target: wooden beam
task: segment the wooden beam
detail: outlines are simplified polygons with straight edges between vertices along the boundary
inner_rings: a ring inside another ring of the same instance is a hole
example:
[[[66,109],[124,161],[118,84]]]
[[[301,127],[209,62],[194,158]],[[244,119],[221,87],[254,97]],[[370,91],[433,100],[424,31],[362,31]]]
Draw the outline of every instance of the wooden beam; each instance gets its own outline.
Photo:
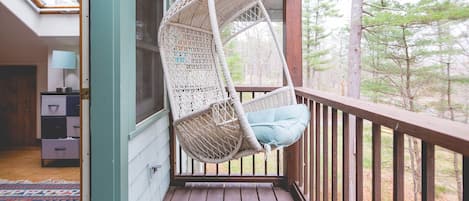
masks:
[[[284,0],[284,40],[285,56],[293,82],[295,86],[302,86],[302,24],[302,0]]]

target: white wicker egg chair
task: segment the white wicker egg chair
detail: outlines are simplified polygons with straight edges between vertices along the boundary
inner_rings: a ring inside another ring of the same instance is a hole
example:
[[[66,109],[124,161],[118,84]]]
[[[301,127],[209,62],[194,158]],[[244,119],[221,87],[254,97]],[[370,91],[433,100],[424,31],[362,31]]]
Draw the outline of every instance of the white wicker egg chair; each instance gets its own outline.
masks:
[[[174,123],[174,130],[181,145],[186,153],[191,157],[202,162],[213,163],[219,163],[264,151],[264,147],[257,140],[245,116],[245,112],[251,112],[288,105],[296,104],[293,85],[283,53],[279,43],[275,36],[271,21],[261,0],[178,0],[171,7],[165,15],[161,24],[159,34],[159,43],[165,77]],[[243,104],[241,104],[230,75],[222,45],[235,36],[261,22],[267,23],[271,32],[279,54],[283,63],[283,72],[286,79],[286,86]],[[220,35],[220,29],[230,24],[235,29],[230,36],[222,39]]]

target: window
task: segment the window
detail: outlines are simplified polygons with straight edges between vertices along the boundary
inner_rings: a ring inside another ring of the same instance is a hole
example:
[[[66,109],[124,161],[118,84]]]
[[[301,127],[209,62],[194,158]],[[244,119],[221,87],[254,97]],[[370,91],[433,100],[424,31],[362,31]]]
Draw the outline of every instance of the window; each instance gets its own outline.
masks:
[[[78,7],[79,5],[79,1],[77,0],[35,0],[35,2],[39,2],[45,6],[46,7]]]
[[[136,0],[136,82],[136,119],[137,123],[145,119],[161,110],[165,108],[164,86],[162,65],[157,40],[158,30],[160,22],[163,16],[163,1],[145,0]]]

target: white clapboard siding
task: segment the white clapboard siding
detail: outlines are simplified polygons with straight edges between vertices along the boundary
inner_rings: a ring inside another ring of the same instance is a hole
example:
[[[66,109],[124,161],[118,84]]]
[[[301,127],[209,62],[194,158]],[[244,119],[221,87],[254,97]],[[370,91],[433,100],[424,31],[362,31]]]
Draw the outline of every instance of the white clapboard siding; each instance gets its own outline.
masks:
[[[167,115],[166,116],[158,120],[129,141],[129,165],[128,169],[129,185],[129,201],[161,201],[163,198],[169,186],[170,174],[170,166],[169,123],[169,119]],[[152,174],[150,172],[149,165],[161,165],[161,167],[156,173]]]

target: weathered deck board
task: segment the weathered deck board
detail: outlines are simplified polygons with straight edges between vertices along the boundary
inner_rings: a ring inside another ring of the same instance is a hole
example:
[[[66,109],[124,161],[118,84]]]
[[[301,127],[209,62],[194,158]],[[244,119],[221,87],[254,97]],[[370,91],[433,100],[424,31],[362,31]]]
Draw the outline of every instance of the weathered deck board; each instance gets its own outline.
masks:
[[[259,199],[257,193],[256,184],[248,183],[246,184],[241,184],[241,193],[242,201],[258,201]]]
[[[274,193],[272,184],[258,184],[257,186],[257,190],[259,198],[259,201],[269,201],[276,200],[275,194]]]
[[[195,200],[218,201],[242,200],[245,201],[260,201],[264,200],[275,201],[293,201],[293,199],[289,192],[279,187],[274,187],[269,183],[262,183],[258,184],[250,183],[213,183],[209,184],[203,183],[189,183],[184,187],[170,187],[165,197],[164,201],[188,201]]]
[[[226,184],[225,185],[225,189],[224,200],[227,201],[237,201],[241,200],[240,184],[232,183],[228,183]]]

